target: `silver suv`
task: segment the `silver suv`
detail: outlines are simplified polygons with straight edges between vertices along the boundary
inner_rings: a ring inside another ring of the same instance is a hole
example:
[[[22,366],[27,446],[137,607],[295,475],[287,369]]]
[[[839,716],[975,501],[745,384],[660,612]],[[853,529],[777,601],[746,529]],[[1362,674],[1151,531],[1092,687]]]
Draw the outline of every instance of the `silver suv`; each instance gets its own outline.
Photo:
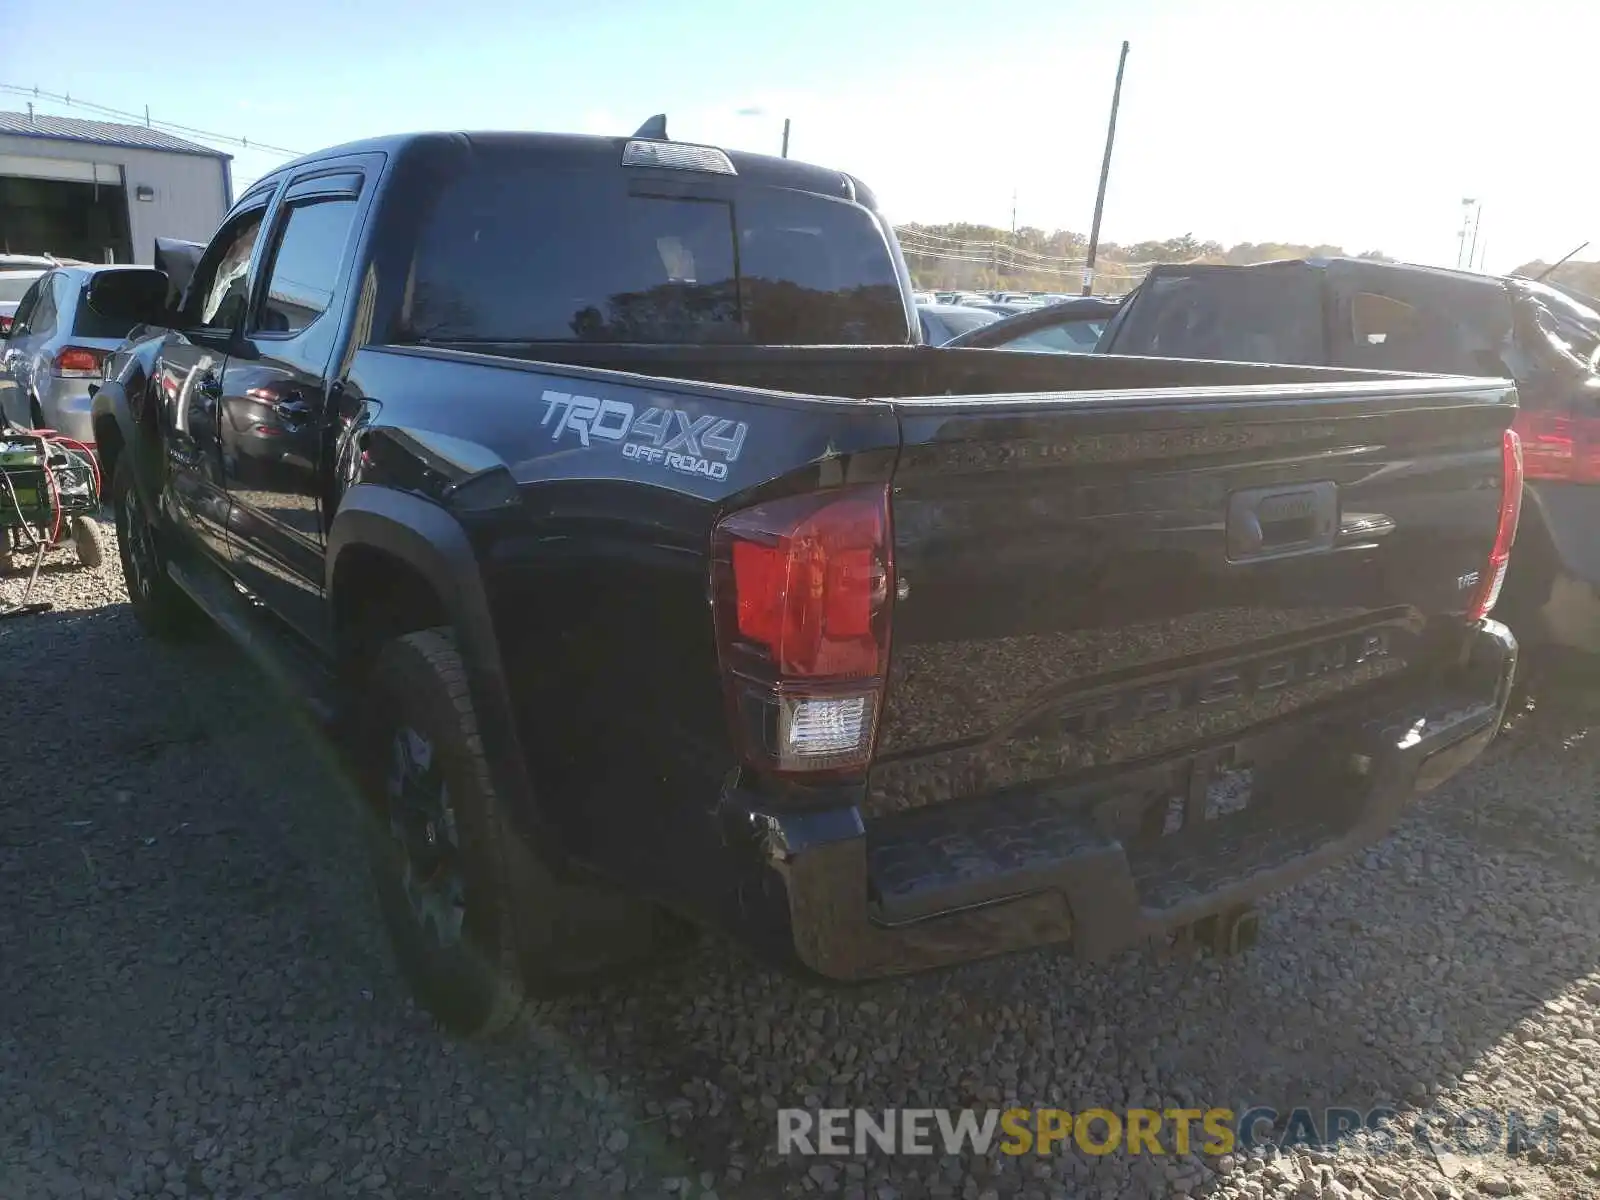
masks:
[[[10,379],[15,386],[0,391],[8,402],[5,415],[20,425],[53,429],[69,437],[93,443],[90,386],[100,381],[102,364],[108,353],[120,345],[131,329],[131,322],[106,318],[83,301],[86,287],[102,269],[136,273],[146,268],[60,265],[42,274],[26,292],[16,310],[6,340],[0,343],[0,378]],[[150,268],[150,275],[165,278]]]

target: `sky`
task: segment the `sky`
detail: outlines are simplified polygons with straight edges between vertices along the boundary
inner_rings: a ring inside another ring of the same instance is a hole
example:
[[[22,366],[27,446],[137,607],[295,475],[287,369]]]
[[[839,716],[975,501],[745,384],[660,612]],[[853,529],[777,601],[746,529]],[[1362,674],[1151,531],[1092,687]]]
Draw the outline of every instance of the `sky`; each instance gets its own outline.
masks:
[[[1591,148],[1600,5],[1588,0],[1277,0],[964,0],[789,0],[614,0],[276,1],[239,26],[227,23],[228,9],[195,0],[141,0],[134,19],[125,0],[60,0],[11,6],[0,41],[0,80],[304,152],[371,135],[422,129],[526,129],[626,134],[664,110],[672,138],[777,153],[784,117],[791,118],[791,156],[849,171],[868,182],[894,221],[1011,223],[1014,196],[1019,224],[1088,231],[1119,46],[1131,42],[1101,237],[1123,243],[1189,234],[1206,241],[1327,242],[1420,262],[1455,265],[1465,197],[1481,201],[1480,248],[1490,271],[1558,257],[1593,237],[1580,259],[1600,259],[1600,167]],[[284,160],[282,155],[233,149],[235,191]],[[104,31],[91,53],[44,54],[63,28]],[[41,113],[98,115],[41,101]],[[22,109],[23,98],[0,93],[0,108]]]

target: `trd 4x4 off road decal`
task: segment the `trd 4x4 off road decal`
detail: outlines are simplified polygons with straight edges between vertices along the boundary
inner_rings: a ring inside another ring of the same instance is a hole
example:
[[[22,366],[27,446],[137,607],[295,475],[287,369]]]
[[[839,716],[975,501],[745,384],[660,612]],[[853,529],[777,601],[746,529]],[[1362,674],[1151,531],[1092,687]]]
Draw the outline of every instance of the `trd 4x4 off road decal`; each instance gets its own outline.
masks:
[[[540,425],[553,426],[552,439],[559,442],[564,435],[572,433],[585,448],[592,445],[591,439],[620,445],[622,455],[637,462],[717,480],[727,479],[729,465],[737,461],[748,433],[748,424],[706,415],[692,418],[685,411],[653,406],[638,414],[630,402],[544,390],[541,397],[547,405]]]

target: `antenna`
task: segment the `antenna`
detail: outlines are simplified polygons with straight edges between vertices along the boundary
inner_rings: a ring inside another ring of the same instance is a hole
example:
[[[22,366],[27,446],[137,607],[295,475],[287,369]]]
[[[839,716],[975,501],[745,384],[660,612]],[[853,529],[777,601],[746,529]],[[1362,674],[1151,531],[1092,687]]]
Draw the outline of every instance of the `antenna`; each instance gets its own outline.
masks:
[[[650,117],[635,133],[633,137],[638,138],[664,141],[669,140],[666,122],[666,115],[662,113]]]
[[[1588,246],[1589,242],[1585,241],[1535,277],[1535,281],[1542,281],[1554,271]]]

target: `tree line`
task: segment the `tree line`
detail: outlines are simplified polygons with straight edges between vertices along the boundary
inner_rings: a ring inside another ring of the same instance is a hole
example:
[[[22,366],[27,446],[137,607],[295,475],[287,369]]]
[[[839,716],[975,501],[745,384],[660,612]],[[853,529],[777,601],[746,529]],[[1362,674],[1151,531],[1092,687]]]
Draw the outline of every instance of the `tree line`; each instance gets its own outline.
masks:
[[[1567,261],[1558,267],[1545,278],[1545,282],[1554,284],[1589,297],[1600,297],[1600,262]],[[1516,268],[1511,274],[1533,279],[1543,275],[1549,268],[1549,264],[1538,259]]]
[[[1087,250],[1087,237],[1077,232],[1023,227],[1013,232],[984,225],[961,222],[938,224],[907,224],[899,227],[906,259],[919,290],[1009,290],[1077,293],[1081,285],[1082,264]],[[1329,244],[1245,242],[1228,247],[1187,233],[1177,237],[1124,244],[1102,241],[1097,254],[1095,291],[1117,295],[1135,285],[1153,263],[1188,263],[1246,264],[1279,259],[1346,255],[1344,248]],[[1355,256],[1392,262],[1380,251],[1367,250]]]

